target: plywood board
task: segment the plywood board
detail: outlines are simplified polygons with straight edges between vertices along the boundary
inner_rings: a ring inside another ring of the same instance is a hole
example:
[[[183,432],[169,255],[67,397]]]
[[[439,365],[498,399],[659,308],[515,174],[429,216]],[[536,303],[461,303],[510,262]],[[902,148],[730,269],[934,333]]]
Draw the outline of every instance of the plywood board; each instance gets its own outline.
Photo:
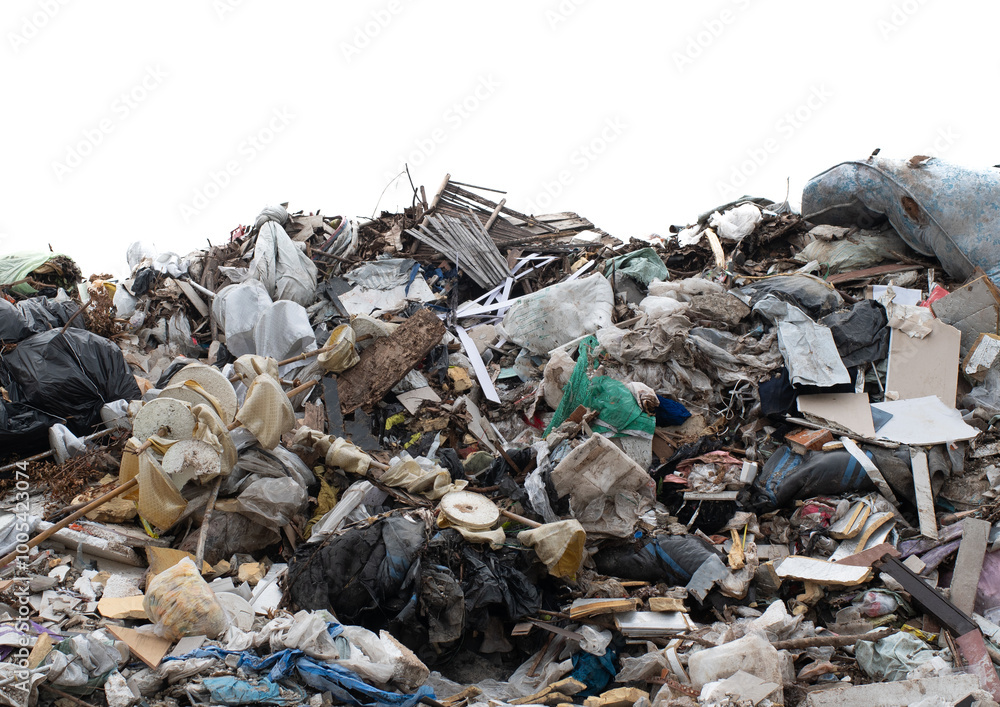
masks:
[[[932,332],[922,339],[913,338],[895,329],[891,331],[886,386],[887,394],[895,393],[897,399],[904,400],[936,395],[945,405],[954,408],[956,403],[959,365],[962,334],[958,329],[936,319],[931,322]]]
[[[342,413],[346,415],[359,407],[368,407],[381,400],[390,389],[401,381],[405,375],[423,360],[434,346],[440,343],[446,331],[445,324],[429,309],[421,309],[408,319],[390,335],[376,339],[374,343],[362,352],[358,364],[340,375],[338,389]]]
[[[800,412],[811,417],[828,421],[858,436],[874,438],[875,434],[868,395],[867,393],[835,393],[831,394],[805,395],[798,397],[798,408]]]
[[[831,563],[823,560],[800,556],[790,556],[782,560],[776,569],[776,573],[779,578],[809,581],[822,586],[853,586],[869,580],[872,574],[870,568]]]

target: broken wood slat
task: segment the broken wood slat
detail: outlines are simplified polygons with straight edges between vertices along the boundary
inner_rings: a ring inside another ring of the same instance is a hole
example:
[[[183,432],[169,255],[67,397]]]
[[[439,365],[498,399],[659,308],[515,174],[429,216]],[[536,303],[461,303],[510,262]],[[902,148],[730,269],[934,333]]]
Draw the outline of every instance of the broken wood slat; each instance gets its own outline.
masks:
[[[962,636],[978,629],[976,624],[908,567],[896,558],[888,557],[877,563],[879,571],[892,577],[911,595],[914,602],[956,636]]]
[[[378,339],[361,354],[359,363],[339,376],[338,387],[342,414],[347,414],[360,407],[369,408],[384,397],[392,387],[399,383],[405,375],[424,359],[433,347],[439,344],[446,331],[445,326],[431,310],[422,309],[408,319],[393,334]]]
[[[959,610],[968,615],[973,613],[976,595],[991,526],[989,522],[972,518],[967,518],[962,521],[964,527],[962,540],[959,549],[952,580],[950,596],[952,601]]]
[[[506,198],[502,198],[493,212],[490,216],[485,225],[483,226],[484,230],[488,232],[490,228],[499,216],[501,210],[506,203]]]
[[[892,274],[914,270],[921,270],[924,266],[916,264],[888,264],[864,269],[832,275],[826,279],[826,282],[832,285],[862,280],[887,274]]]
[[[934,508],[934,501],[926,453],[912,448],[910,453],[915,492],[918,510],[918,516],[921,535],[931,539],[938,539],[938,531]]]

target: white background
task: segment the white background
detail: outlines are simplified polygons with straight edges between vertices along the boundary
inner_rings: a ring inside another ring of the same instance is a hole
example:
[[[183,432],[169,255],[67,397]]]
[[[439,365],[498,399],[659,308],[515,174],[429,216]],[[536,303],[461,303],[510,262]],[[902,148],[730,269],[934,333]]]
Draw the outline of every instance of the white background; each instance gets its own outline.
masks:
[[[1000,8],[993,2],[740,0],[690,2],[381,0],[347,3],[256,0],[4,0],[0,13],[3,115],[0,137],[0,253],[53,248],[77,259],[85,272],[125,274],[125,247],[139,238],[181,253],[226,240],[234,226],[250,223],[263,205],[288,201],[291,207],[359,217],[408,205],[411,193],[405,177],[379,196],[405,161],[430,198],[446,172],[456,180],[506,190],[510,207],[531,212],[576,211],[619,238],[665,234],[670,224],[689,224],[699,213],[747,192],[782,200],[789,178],[793,204],[809,177],[841,161],[865,157],[877,146],[890,157],[932,154],[975,167],[999,163],[996,30]]]

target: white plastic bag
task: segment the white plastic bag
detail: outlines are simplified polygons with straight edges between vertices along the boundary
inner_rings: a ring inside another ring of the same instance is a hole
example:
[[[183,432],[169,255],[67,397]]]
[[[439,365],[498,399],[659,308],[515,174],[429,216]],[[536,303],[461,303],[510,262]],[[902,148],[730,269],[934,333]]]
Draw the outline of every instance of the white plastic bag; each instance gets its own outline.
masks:
[[[514,300],[497,329],[499,335],[537,354],[546,354],[557,347],[611,325],[614,294],[610,282],[600,274],[590,276],[553,285]]]
[[[714,228],[720,237],[729,240],[738,241],[753,232],[756,226],[762,219],[761,209],[750,203],[745,203],[721,213],[717,211],[712,214],[708,225]]]
[[[250,265],[248,277],[261,281],[265,286],[270,296],[276,300],[290,300],[304,306],[312,304],[316,298],[317,267],[288,236],[282,227],[273,221],[269,221],[261,225],[255,246],[254,257]]]

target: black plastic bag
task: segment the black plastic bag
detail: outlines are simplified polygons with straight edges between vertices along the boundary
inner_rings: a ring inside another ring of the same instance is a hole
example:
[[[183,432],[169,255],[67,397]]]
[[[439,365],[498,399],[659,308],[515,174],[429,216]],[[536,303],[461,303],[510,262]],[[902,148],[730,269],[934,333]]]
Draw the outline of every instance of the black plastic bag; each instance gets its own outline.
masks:
[[[23,341],[0,361],[4,379],[13,385],[9,392],[12,400],[51,416],[64,419],[67,427],[77,434],[89,434],[100,421],[100,409],[106,403],[122,399],[133,400],[142,396],[118,346],[105,338],[83,329],[70,328],[63,332],[57,329],[34,335]]]
[[[784,301],[793,304],[801,309],[814,320],[835,311],[843,305],[843,299],[835,289],[817,278],[805,275],[786,275],[766,278],[752,283],[740,289],[741,293],[750,297],[751,307],[768,294],[772,294]]]
[[[398,515],[327,538],[318,544],[303,544],[290,563],[286,585],[290,601],[296,608],[312,610],[328,609],[334,612],[343,623],[362,625],[371,630],[385,629],[389,621],[405,607],[414,591],[415,580],[412,571],[426,542],[426,528],[424,523]]]
[[[18,343],[34,334],[65,326],[81,306],[75,301],[57,301],[44,297],[36,297],[12,304],[0,297],[0,343]],[[70,327],[83,328],[83,319],[78,317]]]
[[[781,446],[770,457],[755,482],[754,489],[758,497],[758,505],[770,509],[790,506],[794,501],[824,495],[841,495],[848,492],[864,492],[874,490],[874,486],[864,469],[856,459],[845,449],[828,452],[810,452],[805,455],[794,454],[788,446]],[[866,456],[872,459],[872,454],[866,451]]]
[[[821,319],[820,323],[830,328],[839,353],[845,367],[853,367],[864,363],[880,361],[888,355],[890,330],[886,313],[882,305],[872,300],[861,300],[848,310],[833,313]]]
[[[511,550],[494,551],[485,547],[479,552],[466,543],[462,548],[464,564],[463,588],[468,622],[480,630],[485,630],[488,609],[502,607],[506,618],[512,621],[538,614],[542,605],[542,597],[535,585],[514,564],[517,558],[517,551]]]
[[[717,554],[707,542],[694,535],[663,535],[640,542],[603,548],[593,556],[598,570],[602,575],[613,576],[624,580],[686,585],[694,574],[711,555]]]

